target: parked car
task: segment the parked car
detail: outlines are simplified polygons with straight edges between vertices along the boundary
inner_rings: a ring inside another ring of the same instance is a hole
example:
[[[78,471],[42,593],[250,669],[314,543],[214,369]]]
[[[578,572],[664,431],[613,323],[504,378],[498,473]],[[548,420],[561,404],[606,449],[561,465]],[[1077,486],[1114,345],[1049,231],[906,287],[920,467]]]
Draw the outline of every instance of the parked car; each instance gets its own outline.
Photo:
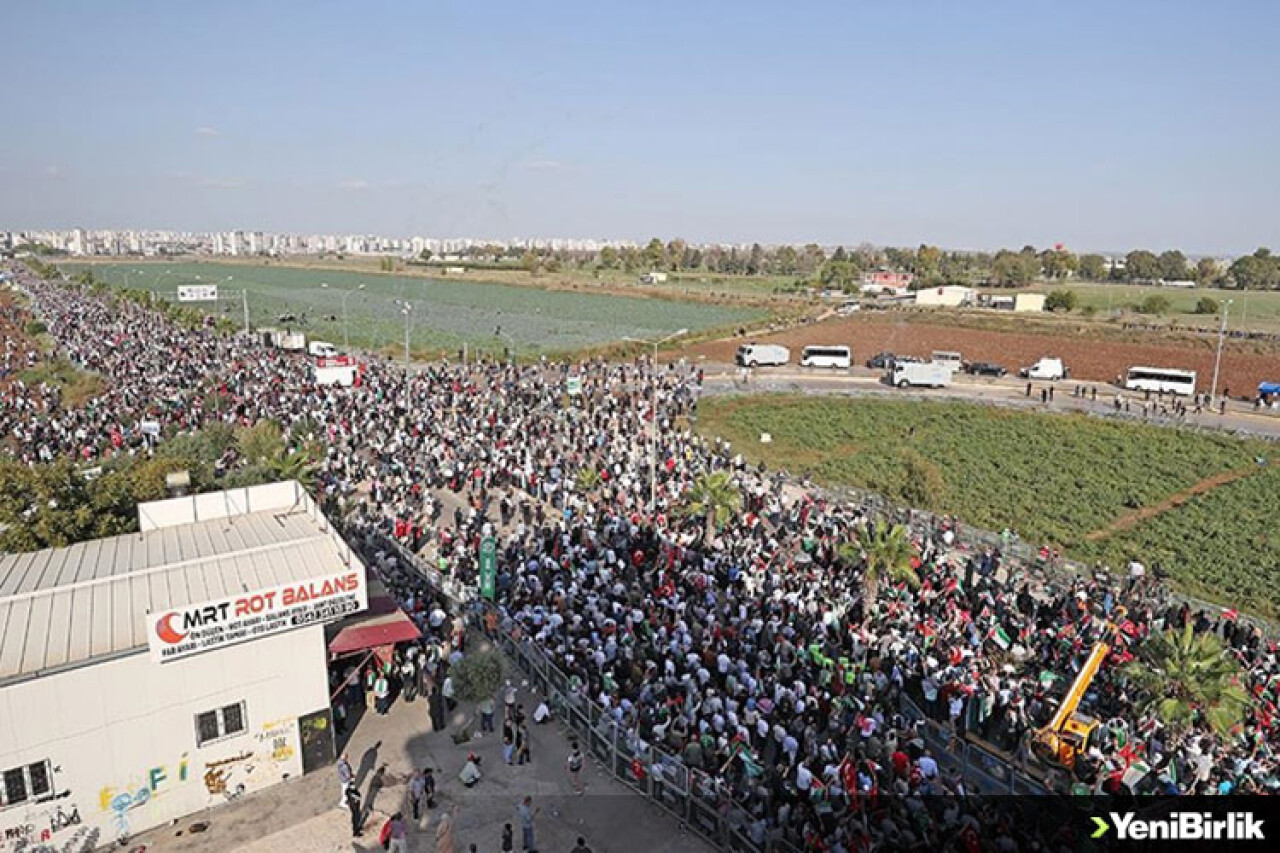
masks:
[[[983,362],[969,362],[964,367],[965,372],[972,375],[1001,377],[1006,376],[1008,372],[1006,368],[998,364]]]
[[[1051,380],[1066,379],[1069,375],[1069,371],[1065,366],[1061,358],[1051,357],[1041,357],[1036,363],[1020,371],[1020,376],[1030,379]]]
[[[867,367],[873,369],[891,369],[896,357],[893,353],[887,352],[880,352],[871,357],[866,363]]]

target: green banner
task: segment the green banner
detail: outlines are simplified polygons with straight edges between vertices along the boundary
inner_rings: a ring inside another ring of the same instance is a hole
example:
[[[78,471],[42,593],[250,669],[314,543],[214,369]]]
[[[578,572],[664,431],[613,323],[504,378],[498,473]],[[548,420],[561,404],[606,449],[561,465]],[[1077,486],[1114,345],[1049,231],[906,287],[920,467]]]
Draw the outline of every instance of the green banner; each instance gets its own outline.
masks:
[[[497,562],[497,549],[495,537],[487,536],[482,539],[479,548],[479,582],[481,595],[492,602],[495,597]]]

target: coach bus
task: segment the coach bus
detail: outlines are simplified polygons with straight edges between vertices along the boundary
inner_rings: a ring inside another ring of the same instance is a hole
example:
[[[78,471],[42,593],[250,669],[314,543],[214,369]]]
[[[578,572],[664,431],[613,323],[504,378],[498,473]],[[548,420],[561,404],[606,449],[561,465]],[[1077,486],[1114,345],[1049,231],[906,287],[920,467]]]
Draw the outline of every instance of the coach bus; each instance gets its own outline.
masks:
[[[1194,394],[1196,389],[1196,372],[1187,370],[1150,367],[1132,367],[1128,370],[1124,387],[1129,390],[1159,392],[1188,395]]]
[[[802,367],[820,367],[842,369],[849,369],[852,363],[851,349],[846,346],[806,346],[803,350],[800,363]]]

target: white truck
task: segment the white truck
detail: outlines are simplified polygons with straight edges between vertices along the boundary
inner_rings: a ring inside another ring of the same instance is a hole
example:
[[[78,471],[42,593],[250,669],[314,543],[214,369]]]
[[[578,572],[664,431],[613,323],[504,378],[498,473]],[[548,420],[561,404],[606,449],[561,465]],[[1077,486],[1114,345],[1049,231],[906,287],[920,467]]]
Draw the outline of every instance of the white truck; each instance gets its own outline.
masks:
[[[892,384],[899,388],[918,387],[931,387],[938,388],[947,387],[951,382],[954,370],[950,364],[935,362],[922,363],[914,362],[896,362],[891,377]]]
[[[1037,362],[1029,367],[1020,370],[1020,375],[1024,378],[1038,380],[1057,380],[1066,378],[1070,375],[1061,358],[1053,357],[1041,357]]]
[[[308,345],[308,352],[311,356],[319,358],[333,358],[339,355],[338,349],[331,343],[317,340],[313,340]]]
[[[750,343],[739,346],[734,359],[739,366],[751,367],[764,366],[777,366],[789,363],[790,357],[790,351],[786,346]]]

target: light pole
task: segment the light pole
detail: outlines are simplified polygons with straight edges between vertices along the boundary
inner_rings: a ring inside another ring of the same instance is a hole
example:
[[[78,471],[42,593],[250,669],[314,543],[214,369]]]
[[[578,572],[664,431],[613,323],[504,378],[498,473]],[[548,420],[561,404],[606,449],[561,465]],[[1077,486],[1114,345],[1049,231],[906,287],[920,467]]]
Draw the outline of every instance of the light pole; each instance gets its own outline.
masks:
[[[396,304],[400,306],[401,312],[405,319],[404,342],[405,364],[407,370],[410,364],[410,323],[411,319],[412,305],[406,301],[396,300]]]
[[[1223,306],[1221,322],[1216,352],[1210,396],[1211,401],[1216,401],[1216,390],[1228,316],[1229,308],[1234,300],[1225,300]]]
[[[350,348],[349,343],[348,328],[347,299],[357,291],[361,291],[365,289],[365,283],[360,283],[356,287],[347,289],[342,292],[341,297],[343,333],[344,352],[348,352]],[[320,287],[327,290],[329,287],[328,283],[322,282]]]
[[[688,328],[683,328],[661,339],[647,340],[625,337],[621,340],[653,347],[653,359],[650,367],[654,375],[651,380],[651,419],[648,439],[650,463],[650,489],[649,514],[652,522],[656,514],[656,434],[658,425],[657,402],[657,353],[659,346],[683,336],[688,333]]]

